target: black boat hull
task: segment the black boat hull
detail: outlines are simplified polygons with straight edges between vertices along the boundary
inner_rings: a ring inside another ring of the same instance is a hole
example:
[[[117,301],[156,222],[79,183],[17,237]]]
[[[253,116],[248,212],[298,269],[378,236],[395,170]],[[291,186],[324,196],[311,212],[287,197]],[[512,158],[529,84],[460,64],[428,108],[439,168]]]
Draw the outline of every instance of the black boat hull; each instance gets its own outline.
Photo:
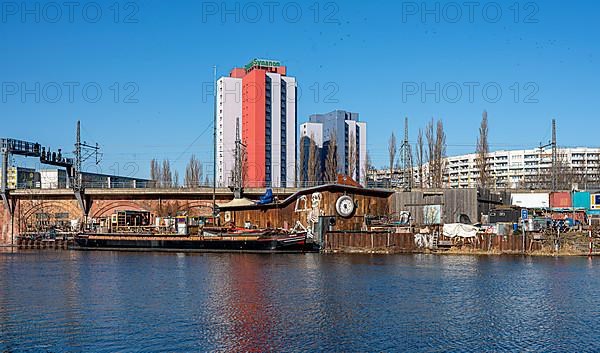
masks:
[[[211,252],[215,251],[230,252],[315,252],[319,250],[316,244],[306,241],[305,236],[274,239],[241,240],[231,239],[183,239],[179,238],[175,239],[149,239],[145,237],[136,238],[82,236],[76,236],[75,241],[79,249],[96,250],[127,250],[180,251]]]

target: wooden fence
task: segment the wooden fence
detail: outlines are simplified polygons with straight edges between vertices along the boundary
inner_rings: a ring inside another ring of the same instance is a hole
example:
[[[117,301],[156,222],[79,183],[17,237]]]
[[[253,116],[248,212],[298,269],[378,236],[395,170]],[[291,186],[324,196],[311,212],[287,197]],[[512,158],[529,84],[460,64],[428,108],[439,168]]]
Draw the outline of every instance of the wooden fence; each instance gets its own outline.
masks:
[[[395,233],[382,231],[378,232],[368,231],[329,231],[324,234],[323,252],[368,252],[391,253],[413,252],[416,250],[413,233]]]
[[[443,250],[441,249],[420,248],[416,246],[414,239],[414,235],[410,233],[396,233],[381,231],[377,232],[369,231],[332,231],[324,233],[323,244],[323,252],[344,252],[407,253],[428,252],[432,250]],[[521,253],[523,250],[523,239],[522,235],[515,235],[501,236],[489,234],[483,234],[474,239],[467,241],[454,241],[452,248],[461,250],[496,253]],[[539,251],[542,250],[542,245],[539,241],[534,241],[531,237],[527,237],[525,246],[527,252]]]

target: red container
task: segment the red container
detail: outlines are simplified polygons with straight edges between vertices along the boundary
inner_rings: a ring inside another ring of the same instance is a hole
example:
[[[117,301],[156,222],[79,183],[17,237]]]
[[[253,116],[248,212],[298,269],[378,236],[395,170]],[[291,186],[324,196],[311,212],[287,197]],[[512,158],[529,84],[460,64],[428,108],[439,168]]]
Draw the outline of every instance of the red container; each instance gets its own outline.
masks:
[[[553,208],[571,208],[572,206],[572,200],[571,193],[569,192],[554,192],[550,194],[550,207]]]

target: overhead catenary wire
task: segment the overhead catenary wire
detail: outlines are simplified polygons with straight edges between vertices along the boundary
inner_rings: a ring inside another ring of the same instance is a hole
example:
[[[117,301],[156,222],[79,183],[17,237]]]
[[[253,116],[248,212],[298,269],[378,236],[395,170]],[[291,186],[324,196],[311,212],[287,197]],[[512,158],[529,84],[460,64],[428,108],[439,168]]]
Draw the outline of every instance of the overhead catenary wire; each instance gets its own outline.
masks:
[[[182,156],[189,151],[198,140],[213,126],[213,122],[210,122],[204,130],[195,138],[193,142],[189,144],[186,148],[175,160],[175,162],[179,161]]]

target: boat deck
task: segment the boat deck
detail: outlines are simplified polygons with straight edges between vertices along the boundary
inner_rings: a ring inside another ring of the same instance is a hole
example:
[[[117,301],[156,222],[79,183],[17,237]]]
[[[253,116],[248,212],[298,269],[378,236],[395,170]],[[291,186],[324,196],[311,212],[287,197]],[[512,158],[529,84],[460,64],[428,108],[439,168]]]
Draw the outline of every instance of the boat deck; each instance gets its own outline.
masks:
[[[260,236],[192,236],[170,235],[123,235],[101,234],[91,234],[78,236],[92,240],[115,240],[126,241],[130,240],[165,241],[259,241]]]

